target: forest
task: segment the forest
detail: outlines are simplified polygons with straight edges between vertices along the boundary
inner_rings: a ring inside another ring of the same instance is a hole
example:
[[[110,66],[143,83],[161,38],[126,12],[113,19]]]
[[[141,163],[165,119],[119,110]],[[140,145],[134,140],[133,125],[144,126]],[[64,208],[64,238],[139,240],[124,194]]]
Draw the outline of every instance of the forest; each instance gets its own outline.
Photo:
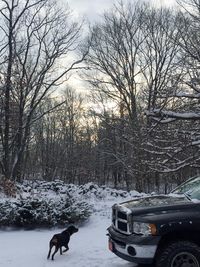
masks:
[[[1,0],[0,7],[0,182],[2,186],[9,182],[20,182],[26,179],[42,179],[46,181],[62,180],[67,183],[73,183],[79,185],[90,182],[130,190],[134,189],[140,192],[169,192],[172,186],[178,184],[191,176],[199,174],[200,160],[200,51],[199,47],[200,33],[200,0],[179,0],[175,7],[168,8],[138,1],[138,3],[119,1],[109,10],[105,11],[93,25],[88,25],[86,21],[76,21],[70,7],[55,0]],[[75,80],[81,80],[81,88],[76,84]]]

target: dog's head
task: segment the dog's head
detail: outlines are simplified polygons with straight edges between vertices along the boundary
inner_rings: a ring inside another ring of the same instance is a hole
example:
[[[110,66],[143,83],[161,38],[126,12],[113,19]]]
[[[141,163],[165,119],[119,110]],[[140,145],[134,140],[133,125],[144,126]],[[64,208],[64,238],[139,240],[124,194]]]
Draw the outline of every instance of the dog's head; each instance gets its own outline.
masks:
[[[69,226],[66,231],[68,231],[70,234],[71,235],[77,232],[78,232],[78,228],[76,228],[76,227],[72,225],[73,226]]]

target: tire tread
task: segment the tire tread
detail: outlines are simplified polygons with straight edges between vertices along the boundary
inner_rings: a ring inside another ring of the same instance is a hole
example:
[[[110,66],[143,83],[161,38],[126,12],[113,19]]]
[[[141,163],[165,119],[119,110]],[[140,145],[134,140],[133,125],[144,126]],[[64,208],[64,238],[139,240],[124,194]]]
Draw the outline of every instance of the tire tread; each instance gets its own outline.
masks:
[[[159,251],[158,252],[156,259],[156,267],[171,267],[170,264],[170,255],[171,255],[175,252],[173,251],[178,251],[176,252],[183,250],[183,248],[195,251],[199,257],[198,256],[199,265],[200,263],[200,247],[196,244],[192,242],[188,241],[176,241],[178,242],[174,242],[170,243]]]

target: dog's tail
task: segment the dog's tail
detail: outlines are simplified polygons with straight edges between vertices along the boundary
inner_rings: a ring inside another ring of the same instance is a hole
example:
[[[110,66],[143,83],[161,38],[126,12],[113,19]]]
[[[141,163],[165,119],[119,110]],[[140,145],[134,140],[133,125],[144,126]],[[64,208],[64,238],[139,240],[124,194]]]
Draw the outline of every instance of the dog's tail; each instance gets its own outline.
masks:
[[[48,260],[51,254],[51,251],[54,245],[55,246],[56,246],[58,241],[57,238],[52,238],[49,243],[49,250],[47,258]]]

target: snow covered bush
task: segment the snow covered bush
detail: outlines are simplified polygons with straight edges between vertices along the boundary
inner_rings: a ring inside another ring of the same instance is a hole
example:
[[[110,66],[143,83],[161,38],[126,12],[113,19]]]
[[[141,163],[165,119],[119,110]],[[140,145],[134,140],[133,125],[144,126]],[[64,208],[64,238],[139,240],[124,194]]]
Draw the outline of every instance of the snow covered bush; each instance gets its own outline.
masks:
[[[0,202],[0,227],[8,226],[13,227],[22,227],[26,228],[41,227],[47,227],[67,225],[67,224],[80,222],[87,219],[91,213],[91,206],[84,201],[78,200],[68,196],[58,196],[56,197],[51,195],[47,197],[41,196],[33,196],[21,197],[14,199],[5,199]]]
[[[75,223],[79,222],[88,218],[91,212],[88,204],[83,202],[81,203],[74,202],[64,199],[63,203],[59,203],[43,199],[42,200],[36,199],[33,200],[29,199],[24,199],[15,201],[2,203],[0,205],[0,226],[25,227],[46,227],[66,225],[70,223]]]
[[[18,184],[17,186],[18,192],[19,192],[24,195],[25,194],[39,194],[46,195],[50,194],[59,195],[65,195],[72,196],[76,198],[80,198],[86,200],[93,198],[98,199],[121,197],[123,198],[130,197],[135,197],[143,195],[134,190],[129,192],[104,186],[105,185],[99,186],[96,184],[92,183],[88,183],[84,185],[67,184],[62,181],[58,180],[50,182],[42,181],[38,180],[32,181],[25,180],[22,184]]]
[[[18,185],[18,192],[17,198],[3,198],[0,202],[0,227],[8,226],[15,227],[26,227],[30,228],[37,227],[47,227],[67,225],[67,224],[80,222],[86,220],[90,216],[92,209],[91,205],[84,201],[79,198],[75,198],[71,195],[65,192],[60,195],[59,190],[55,189],[55,184],[50,185],[51,190],[44,187],[43,189],[37,190],[33,187],[27,185],[27,186],[22,185]]]
[[[1,197],[0,206],[0,227],[8,226],[13,227],[26,227],[30,228],[37,227],[42,227],[61,226],[70,223],[74,223],[81,222],[89,218],[92,212],[99,212],[99,210],[105,211],[105,207],[98,204],[106,201],[118,202],[123,199],[131,198],[143,195],[135,191],[128,192],[123,190],[119,190],[90,183],[83,185],[66,184],[62,181],[58,180],[49,182],[38,180],[31,181],[29,180],[24,180],[22,184],[17,184],[17,194],[16,198]]]

